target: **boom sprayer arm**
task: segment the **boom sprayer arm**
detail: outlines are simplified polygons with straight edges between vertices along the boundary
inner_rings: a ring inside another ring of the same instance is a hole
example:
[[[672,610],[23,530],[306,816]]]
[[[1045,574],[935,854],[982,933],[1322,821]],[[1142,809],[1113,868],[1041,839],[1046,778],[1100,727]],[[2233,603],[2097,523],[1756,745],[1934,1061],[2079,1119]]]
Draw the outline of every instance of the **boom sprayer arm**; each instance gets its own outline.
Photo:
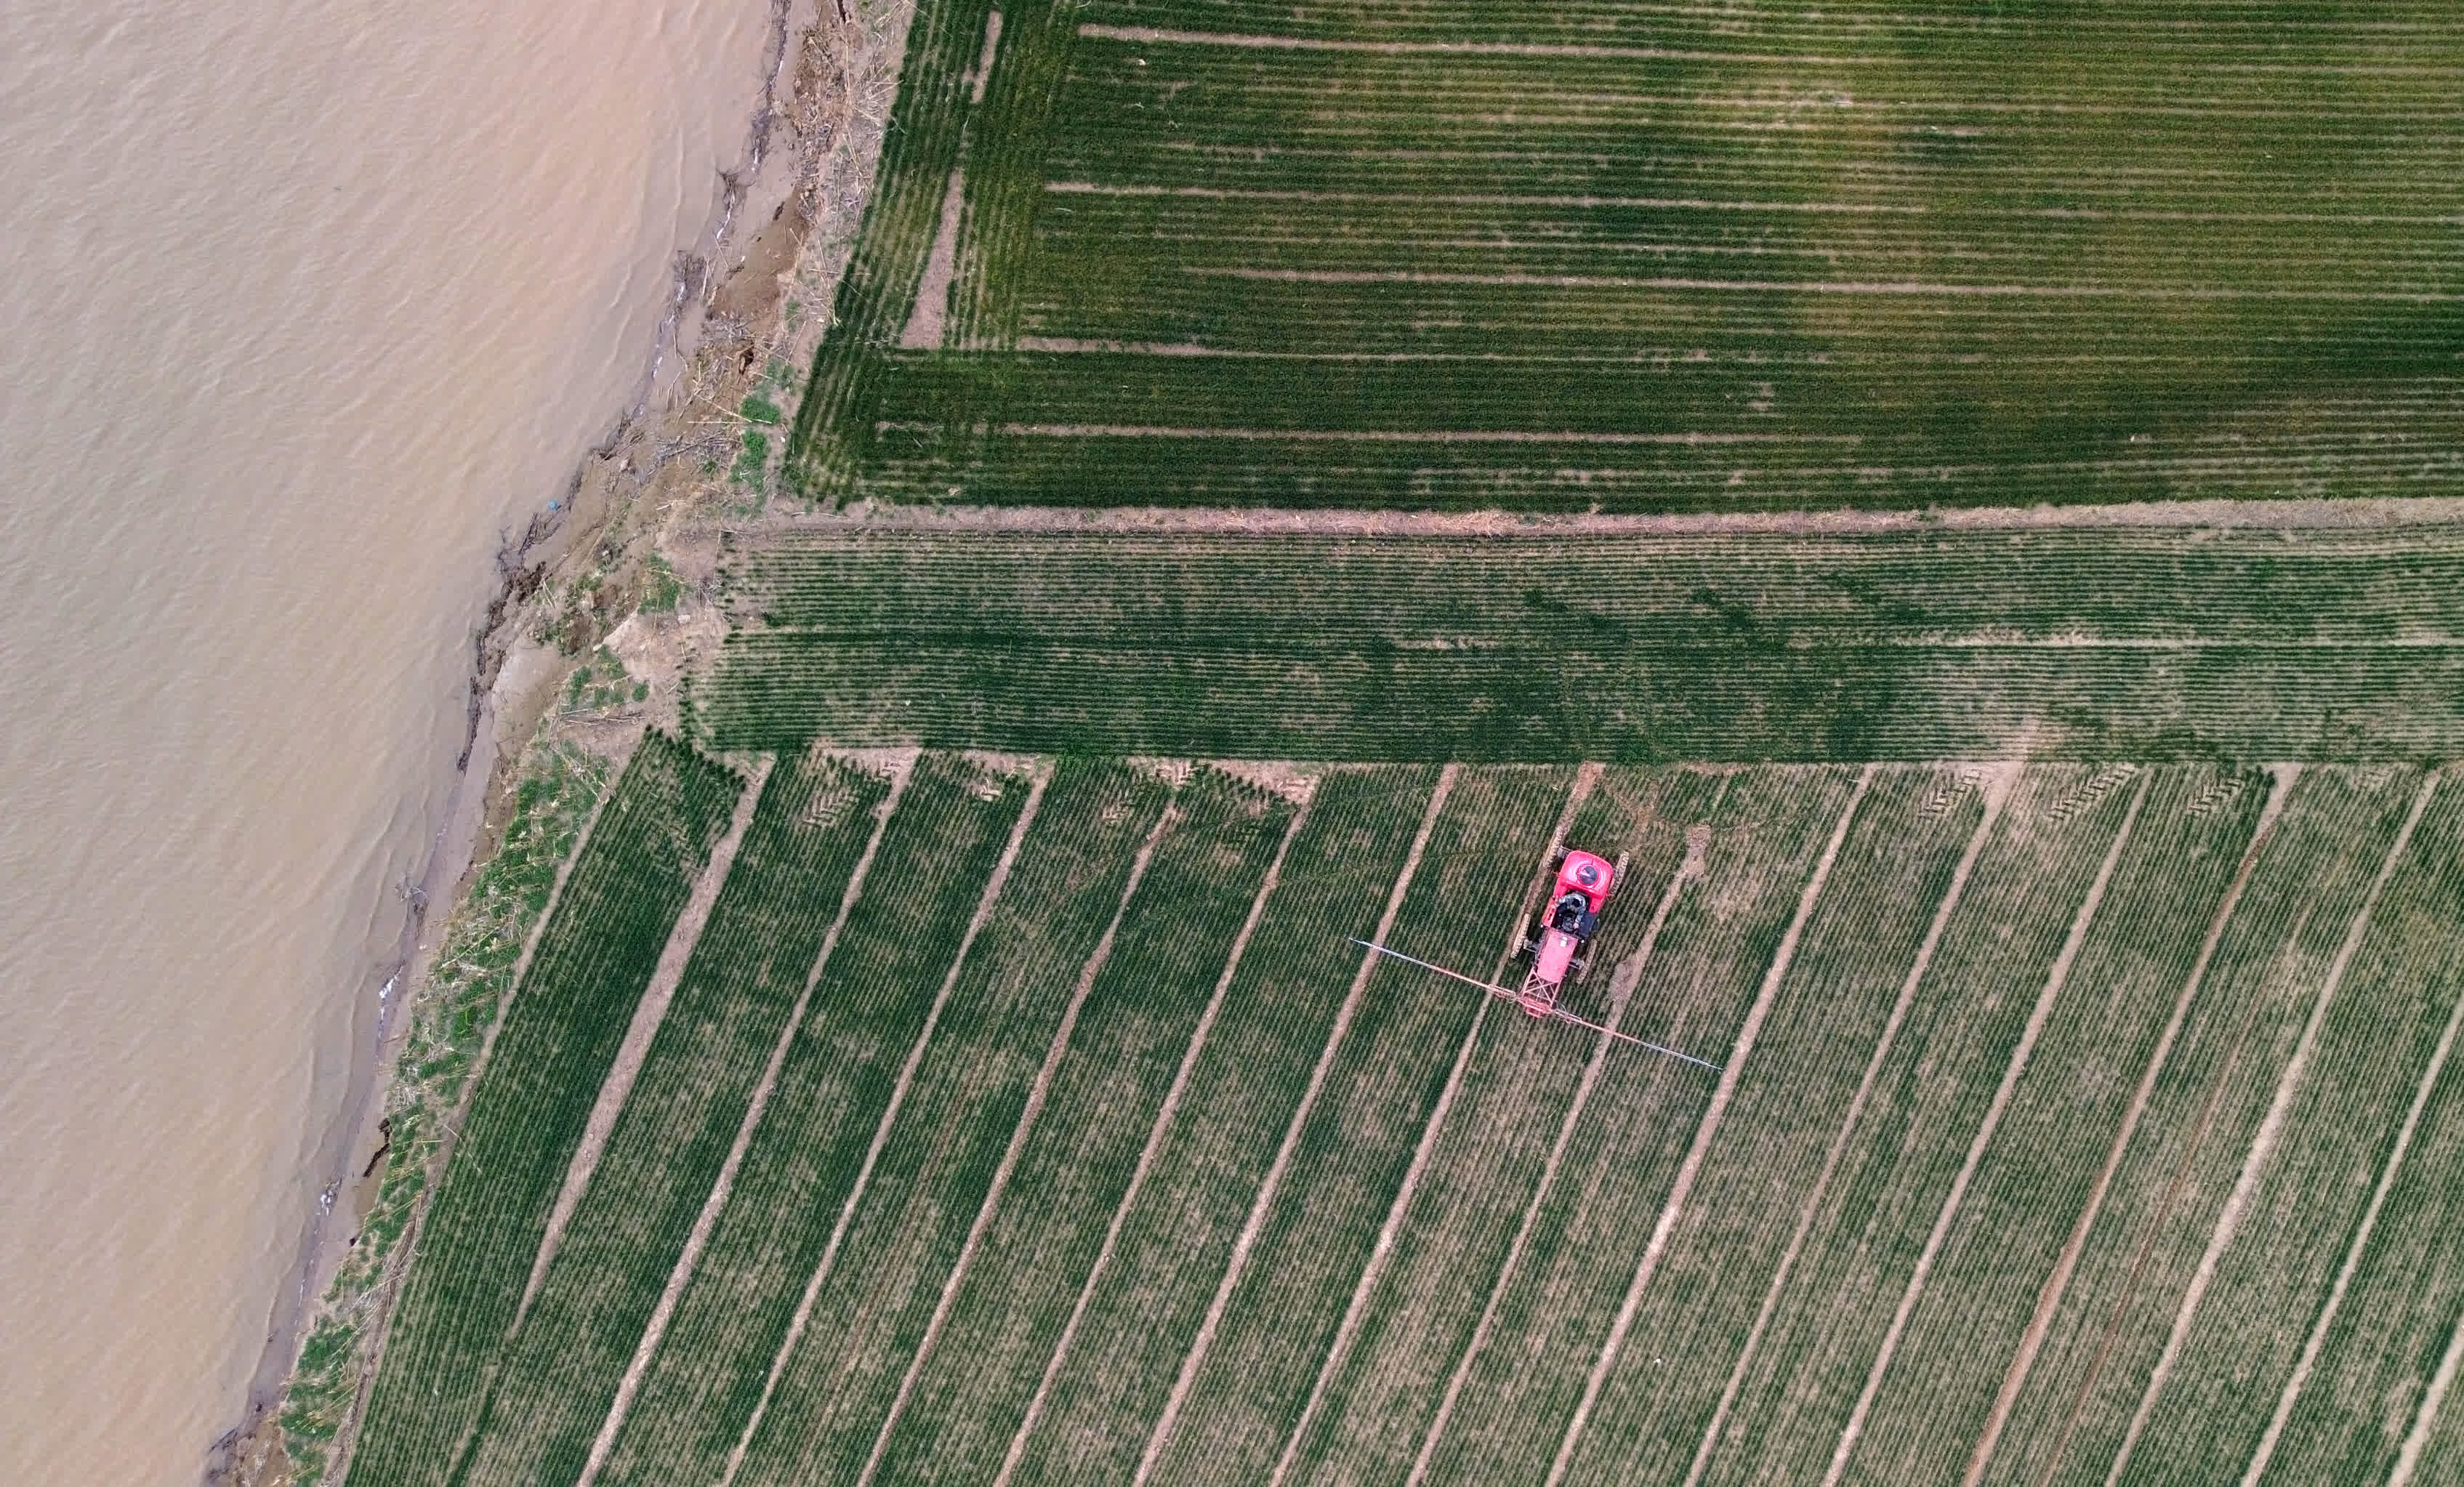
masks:
[[[1692,1056],[1578,1017],[1561,1009],[1552,1009],[1548,1016],[1617,1040],[1627,1042],[1704,1069],[1719,1072],[1721,1066]],[[1351,942],[1374,952],[1387,956],[1471,986],[1518,1005],[1522,1005],[1522,998],[1512,992],[1456,971],[1417,958],[1376,943],[1351,937]]]

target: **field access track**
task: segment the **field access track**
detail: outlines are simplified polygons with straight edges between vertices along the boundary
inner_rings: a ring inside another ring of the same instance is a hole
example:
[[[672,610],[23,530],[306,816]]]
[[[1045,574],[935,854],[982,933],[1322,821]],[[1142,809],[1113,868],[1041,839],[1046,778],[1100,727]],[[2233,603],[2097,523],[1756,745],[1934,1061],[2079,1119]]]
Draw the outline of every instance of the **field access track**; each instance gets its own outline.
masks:
[[[728,559],[734,628],[701,702],[700,722],[725,747],[793,750],[819,733],[842,743],[1025,748],[1103,754],[1544,761],[1975,757],[2015,752],[2080,757],[2439,758],[2464,752],[2464,542],[2455,527],[1966,527],[1870,533],[1526,531],[1488,536],[905,529],[830,522],[748,536]]]
[[[2455,493],[2464,478],[2464,405],[2453,353],[2464,319],[2464,34],[2437,0],[2327,8],[2300,0],[2199,7],[1919,8],[1870,0],[1810,9],[1693,9],[1625,0],[1532,7],[1341,0],[919,0],[879,177],[792,440],[791,463],[815,493],[985,504],[1675,511]]]
[[[734,776],[680,745],[652,738],[586,835],[505,1020],[421,1244],[350,1467],[353,1483],[1220,1482],[1854,1483],[2432,1482],[2457,1460],[2464,1347],[2464,779],[2407,766],[2040,763],[1251,766],[922,752],[803,753],[759,764],[725,840]],[[1549,1023],[1350,943],[1371,937],[1477,975],[1513,975],[1512,935],[1560,839],[1628,859],[1574,1009],[1715,1063],[1708,1070]],[[620,1110],[593,1112],[637,1000],[658,1017]],[[710,907],[664,948],[684,968],[666,1004],[639,995],[688,896]],[[666,885],[631,931],[605,922],[617,882]]]

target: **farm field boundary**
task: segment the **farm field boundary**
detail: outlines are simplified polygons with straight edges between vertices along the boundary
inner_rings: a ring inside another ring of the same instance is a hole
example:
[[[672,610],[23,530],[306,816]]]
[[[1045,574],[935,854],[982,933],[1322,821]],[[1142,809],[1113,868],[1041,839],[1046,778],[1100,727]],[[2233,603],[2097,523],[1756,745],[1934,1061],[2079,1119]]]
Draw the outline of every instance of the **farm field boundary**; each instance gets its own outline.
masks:
[[[403,1482],[857,1479],[968,1483],[1069,1476],[1325,1483],[1388,1475],[1577,1483],[1959,1471],[1980,1483],[2168,1471],[2192,1458],[2251,1480],[2384,1480],[2437,1466],[2449,1445],[2464,1072],[2452,1056],[2464,1002],[2464,798],[2445,773],[2389,763],[2276,769],[2051,761],[1776,765],[1285,765],[926,753],[892,782],[872,756],[813,752],[775,761],[709,920],[526,1318],[515,1307],[563,1169],[465,1139],[439,1214],[533,1212],[504,1242],[425,1255],[496,1257],[484,1287],[464,1263],[413,1271],[412,1293],[460,1286],[389,1349],[354,1470]],[[1507,1013],[1349,938],[1487,971],[1554,834],[1631,859],[1575,1012],[1725,1064],[1718,1074]],[[737,799],[724,770],[654,738],[611,797],[506,1027],[542,1018],[610,871],[649,849],[677,908]],[[622,957],[645,985],[663,938],[648,920]],[[476,1389],[430,1393],[445,1336]],[[709,1241],[678,1296],[667,1296],[689,1228]],[[632,1002],[590,1019],[610,1058]],[[584,1119],[602,1080],[576,1079],[564,1122]],[[2293,1320],[2255,1348],[2259,1316]]]
[[[2228,498],[2452,495],[2464,487],[2464,415],[2454,361],[2464,187],[2449,164],[2463,130],[2464,39],[2427,0],[2354,12],[2270,4],[2189,24],[2106,9],[1964,16],[1956,27],[1880,1],[1725,17],[1613,2],[1533,15],[1456,0],[1401,11],[1367,0],[1306,7],[1203,0],[924,0],[917,9],[879,177],[790,441],[788,473],[811,495],[939,504],[1688,512]]]
[[[721,747],[787,749],[822,734],[842,742],[1233,757],[1471,760],[1867,759],[2000,756],[2432,759],[2464,751],[2464,528],[2427,525],[2380,528],[1969,528],[1871,533],[1383,535],[793,529],[740,539],[727,559],[733,631],[698,700],[697,724]]]

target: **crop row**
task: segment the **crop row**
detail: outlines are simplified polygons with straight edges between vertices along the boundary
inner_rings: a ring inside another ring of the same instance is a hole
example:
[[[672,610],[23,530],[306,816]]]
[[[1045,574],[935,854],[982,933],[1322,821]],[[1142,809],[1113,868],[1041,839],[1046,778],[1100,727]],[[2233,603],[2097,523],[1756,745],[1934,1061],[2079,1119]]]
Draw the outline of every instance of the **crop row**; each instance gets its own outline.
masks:
[[[714,734],[733,747],[795,747],[824,728],[860,743],[1255,757],[1524,760],[1915,758],[2004,753],[2028,739],[2041,753],[2072,756],[2291,755],[2317,759],[2433,757],[2464,748],[2464,658],[2452,648],[2313,647],[2295,653],[2255,647],[2007,649],[1961,645],[1864,646],[1769,653],[1735,646],[1706,653],[1562,649],[1440,655],[1328,651],[1306,657],[1198,655],[1140,647],[1023,647],[1011,651],[891,640],[847,642],[774,634],[734,643],[708,707]]]
[[[887,1132],[870,1184],[850,1214],[847,1240],[816,1295],[805,1340],[788,1361],[764,1447],[794,1450],[809,1411],[829,1411],[835,1383],[877,1392],[902,1379],[991,1187],[1084,969],[1121,908],[1140,847],[1158,827],[1170,790],[1154,775],[1113,761],[1063,761],[1011,876],[967,958],[942,1018],[920,1049],[911,1092]]]
[[[843,1312],[821,1319],[792,1358],[763,1430],[755,1436],[739,1481],[763,1484],[808,1481],[906,1480],[905,1471],[885,1455],[908,1408],[929,1409],[947,1374],[933,1371],[937,1363],[965,1373],[986,1362],[978,1330],[987,1309],[1004,1320],[1036,1318],[1039,1284],[1067,1265],[1063,1256],[1097,1227],[1111,1187],[1126,1181],[1142,1128],[1137,1113],[1157,1099],[1282,834],[1283,817],[1265,798],[1210,773],[1177,794],[1169,827],[1157,838],[1091,980],[1083,967],[1044,989],[1063,1018],[1044,1046],[1008,1045],[1022,1062],[1034,1058],[1032,1092],[1008,1126],[978,1203],[962,1206],[939,1246],[908,1259],[946,1258],[908,1293],[904,1326],[868,1327]]]
[[[1024,1371],[1032,1394],[1008,1382],[973,1397],[1001,1402],[985,1425],[957,1425],[972,1401],[955,1397],[937,1421],[918,1421],[904,1440],[903,1458],[935,1482],[983,1480],[1014,1454],[1017,1480],[1120,1479],[1133,1471],[1208,1312],[1361,964],[1351,936],[1371,937],[1434,798],[1436,770],[1333,772],[1321,780],[1269,887],[1262,885],[1254,931],[1236,962],[1227,956],[1212,983],[1214,1009],[1182,1050],[1173,1087],[1146,1128],[1130,1186],[1120,1193],[1093,1254],[1051,1279],[1054,1305],[1037,1332],[1046,1355]],[[955,1430],[975,1451],[943,1458],[934,1427]]]
[[[2009,645],[2058,643],[2434,644],[2464,633],[2464,538],[2451,526],[2344,529],[2128,528],[1925,530],[1834,535],[1762,533],[1496,535],[1472,537],[1170,533],[1148,536],[1021,532],[792,531],[730,555],[728,601],[741,626],[856,641],[897,635],[1006,649],[1059,636],[1082,645],[1296,655],[1382,645],[1400,651],[1579,646],[1617,637],[1673,647],[1752,644],[1767,649],[1920,641]]]
[[[2079,529],[1798,536],[1783,534],[1490,538],[805,533],[737,556],[730,589],[739,618],[698,720],[729,746],[782,749],[825,732],[852,741],[1218,757],[1467,759],[1942,757],[1995,754],[2018,740],[2077,756],[2436,757],[2463,741],[2453,542],[2431,530],[2296,532]]]
[[[2029,35],[2041,28],[2033,12],[1979,11],[1946,4],[1908,5],[1893,0],[1854,0],[1811,11],[1755,12],[1751,31],[1741,30],[1736,17],[1643,0],[1568,0],[1520,15],[1476,5],[1407,4],[1390,0],[1338,0],[1296,10],[1286,0],[1089,0],[1081,13],[1090,21],[1242,34],[1273,33],[1330,40],[1615,46],[1649,43],[1727,52],[1746,51],[1748,39],[1770,39],[1776,51],[1868,40],[1941,52],[1972,38],[1979,46]],[[2135,39],[2247,63],[2253,43],[2276,41],[2294,46],[2336,38],[2350,23],[2339,13],[2291,0],[2234,0],[2202,8],[2200,27],[2184,29],[2168,11],[2126,8],[2087,10],[2065,17],[2065,35]],[[2370,10],[2371,31],[2393,39],[2445,38],[2447,12],[2433,0],[2403,0]]]
[[[444,1482],[474,1436],[558,1192],[640,997],[743,785],[738,776],[683,744],[654,733],[645,736],[589,831],[498,1030],[417,1240],[417,1257],[394,1313],[348,1479],[356,1487]]]

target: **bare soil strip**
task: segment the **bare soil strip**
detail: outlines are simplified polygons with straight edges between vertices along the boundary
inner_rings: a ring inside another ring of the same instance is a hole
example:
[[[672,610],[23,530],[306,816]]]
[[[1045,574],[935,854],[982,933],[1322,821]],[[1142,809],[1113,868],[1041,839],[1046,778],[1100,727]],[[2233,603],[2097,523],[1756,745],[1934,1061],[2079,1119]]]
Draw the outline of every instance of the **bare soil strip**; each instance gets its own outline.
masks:
[[[964,207],[964,170],[954,168],[949,178],[936,232],[913,305],[897,345],[903,350],[940,350],[943,345],[950,292],[955,275],[960,225]]]
[[[1165,1097],[1089,1270],[994,1480],[994,1487],[1007,1487],[1047,1406],[1049,1392],[1067,1359],[1086,1312],[1115,1254],[1121,1230],[1143,1192],[1155,1159],[1172,1126],[1192,1072],[1199,1059],[1248,945],[1273,893],[1291,846],[1309,819],[1310,802],[1306,797],[1290,820],[1254,897],[1246,918],[1229,949],[1224,965]]]
[[[1384,1274],[1397,1236],[1441,1134],[1493,1003],[1485,995],[1475,1010],[1439,1097],[1428,1116],[1417,1147],[1335,1332],[1320,1363],[1302,1410],[1270,1475],[1268,1487],[1282,1487],[1309,1428],[1313,1425],[1333,1374],[1349,1355],[1363,1312]],[[1578,769],[1541,862],[1524,894],[1511,929],[1487,979],[1492,984],[1500,981],[1549,885],[1555,856],[1604,769],[1598,762],[1585,762]]]
[[[2113,1178],[2135,1134],[2227,928],[2299,775],[2299,764],[2275,767],[2270,797],[2165,1026],[2080,1214],[2045,1283],[1962,1479],[1961,1487],[1978,1487],[2065,1294],[2088,1236],[2100,1217]]]
[[[2062,1421],[2049,1455],[2031,1479],[2031,1487],[2047,1487],[2065,1460],[2070,1442],[2109,1361],[2161,1234],[2189,1181],[2245,1045],[2273,994],[2273,985],[2264,981],[2247,1006],[2204,1097],[2187,1143],[2151,1217],[2144,1224],[2134,1260],[2108,1316],[2101,1337]],[[2310,912],[2306,908],[2297,915],[2280,951],[2275,980],[2283,979],[2299,945]]]
[[[2178,1363],[2189,1330],[2228,1246],[2234,1237],[2280,1136],[2291,1104],[2307,1072],[2321,1029],[2351,960],[2365,934],[2371,917],[2438,785],[2440,776],[2433,772],[2424,782],[2391,847],[2326,973],[2293,1055],[2285,1068],[2234,1184],[2181,1302],[2166,1343],[2106,1476],[2106,1487],[2119,1483],[2158,1400]]]
[[[2427,291],[2378,291],[2216,286],[2087,284],[2038,285],[2018,283],[1976,284],[1932,281],[1740,280],[1674,276],[1638,276],[1452,272],[1419,270],[1315,270],[1191,265],[1181,271],[1190,276],[1317,285],[1397,284],[1761,294],[2169,301],[2260,301],[2438,304],[2464,302],[2464,295]]]
[[[1000,432],[1011,437],[1200,439],[1279,443],[1595,445],[1601,446],[1859,445],[1862,436],[1691,432],[1639,433],[1494,429],[1484,430],[1332,429],[1085,424],[1012,424],[1003,425]]]
[[[1382,41],[1246,33],[1228,33],[1084,23],[1077,30],[1081,37],[1155,44],[1177,44],[1256,50],[1376,54],[1394,55],[1444,55],[1548,58],[1595,58],[1646,60],[1682,60],[1797,65],[1852,65],[1879,58],[1796,56],[1606,45],[1446,41]]]
[[[2427,1442],[2464,1359],[2464,1318],[2460,1316],[2440,1362],[2427,1389],[2387,1480],[2387,1487],[2409,1487]]]
[[[561,1236],[588,1185],[723,886],[775,763],[775,756],[763,755],[757,763],[739,797],[728,829],[715,847],[671,932],[596,1101],[555,1203],[522,1295],[511,1331],[517,1332],[561,1244]]]
[[[1721,1433],[1813,1225],[1827,1197],[1829,1188],[1923,981],[1961,901],[1975,865],[1991,839],[2020,775],[2016,763],[1996,764],[1983,778],[1983,811],[1922,940],[1861,1079],[1812,1188],[1689,1467],[1683,1487],[1696,1487],[1707,1468]]]
[[[1837,1487],[1859,1442],[1871,1409],[1969,1186],[2024,1074],[2032,1052],[2052,1014],[2097,915],[2156,776],[2153,771],[2144,771],[2122,823],[2074,919],[1989,1105],[1923,1248],[1826,1470],[1821,1487]]]
[[[1861,769],[1848,800],[1808,881],[1722,1071],[1721,1077],[1597,1357],[1546,1478],[1549,1487],[1559,1487],[1646,1289],[1652,1279],[1733,1095],[1752,1048],[1859,809],[1881,765],[1868,764]]]
[[[1055,179],[1043,185],[1052,194],[1376,205],[1406,203],[1420,205],[1584,209],[1625,208],[1743,212],[1921,216],[1930,214],[1930,207],[1909,203],[1790,201],[1609,195],[1586,193],[1395,192],[1273,187],[1235,187]],[[2303,212],[2047,207],[2000,208],[1996,216],[2063,220],[2278,225],[2464,227],[2464,217],[2439,214],[2333,214]],[[1031,349],[1022,338],[1021,349]]]
[[[1177,508],[974,507],[859,502],[842,509],[783,514],[729,529],[747,538],[795,532],[1001,532],[1179,535],[1317,535],[1412,536],[1573,536],[1737,535],[1857,535],[1952,531],[2023,531],[2116,528],[2153,529],[2371,530],[2464,521],[2464,497],[2359,498],[2349,500],[2204,501],[1955,508],[1925,512],[1871,510],[1705,512],[1647,514],[1524,514],[1502,511],[1446,512],[1286,510],[1252,508]]]
[[[2242,1478],[2243,1487],[2256,1487],[2266,1471],[2295,1406],[2306,1385],[2371,1237],[2386,1200],[2415,1136],[2422,1116],[2464,1021],[2464,997],[2459,997],[2441,1034],[2359,1225],[2322,1307],[2313,1324],[2294,1370],[2282,1389],[2277,1408]]]
[[[1081,972],[1011,1136],[884,1419],[857,1481],[860,1486],[872,1480],[919,1376],[931,1357],[966,1278],[976,1251],[996,1215],[1007,1185],[1044,1107],[1056,1071],[1066,1054],[1080,1013],[1111,952],[1120,927],[1162,839],[1180,817],[1177,802],[1167,805],[1133,858],[1116,909]],[[897,1108],[893,1099],[873,1149],[877,1152]],[[915,1061],[912,1059],[899,1082],[902,1095]],[[744,1443],[749,1443],[753,1430],[748,1426]],[[867,1171],[870,1167],[873,1153],[868,1153]]]
[[[732,1190],[733,1183],[776,1086],[777,1078],[840,936],[860,896],[883,837],[913,773],[915,754],[910,750],[888,763],[891,788],[875,810],[875,825],[854,866],[798,999],[781,1029],[713,1188],[705,1201],[641,1338],[575,1486],[592,1487],[604,1467]],[[765,1387],[764,1401],[778,1372],[776,1364]]]
[[[1210,1349],[1232,1292],[1240,1279],[1335,1056],[1355,1017],[1366,987],[1380,958],[1375,951],[1364,951],[1361,963],[1233,1248],[1200,1326],[1141,1454],[1133,1478],[1133,1487],[1144,1487],[1168,1441],[1197,1374]],[[1372,937],[1382,944],[1391,932],[1443,806],[1461,774],[1462,765],[1450,762],[1443,767]]]
[[[1563,1117],[1531,1198],[1528,1202],[1471,1335],[1448,1380],[1407,1478],[1407,1487],[1418,1487],[1425,1480],[1434,1455],[1471,1370],[1485,1346],[1499,1304],[1518,1276],[1526,1245],[1550,1193],[1566,1150],[1595,1086],[1630,999],[1614,997],[1604,1034],[1595,1039],[1595,1047]],[[1619,977],[1638,976],[1647,968],[1658,940],[1686,883],[1704,873],[1700,853],[1689,850],[1662,890],[1635,955],[1618,969]]]

